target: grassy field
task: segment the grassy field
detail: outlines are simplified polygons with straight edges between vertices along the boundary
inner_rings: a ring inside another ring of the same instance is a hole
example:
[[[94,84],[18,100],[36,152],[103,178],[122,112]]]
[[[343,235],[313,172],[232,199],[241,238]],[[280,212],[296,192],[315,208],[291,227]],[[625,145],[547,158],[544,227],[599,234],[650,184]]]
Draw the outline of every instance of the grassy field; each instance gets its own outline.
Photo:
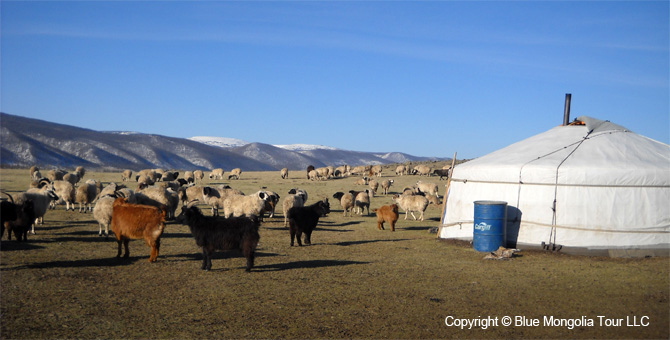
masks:
[[[158,262],[148,263],[149,249],[142,240],[131,241],[131,258],[124,260],[115,259],[117,245],[113,238],[97,237],[98,227],[91,214],[66,212],[63,205],[47,213],[44,225],[38,226],[26,243],[1,240],[1,339],[66,338],[180,338],[608,338],[670,338],[670,258],[623,259],[599,258],[525,251],[508,261],[486,260],[468,244],[439,240],[427,230],[438,225],[442,206],[429,206],[424,222],[400,219],[395,232],[377,230],[375,216],[343,217],[340,205],[331,198],[331,215],[322,219],[312,236],[312,247],[289,247],[289,231],[283,227],[282,210],[262,224],[256,267],[249,273],[244,272],[245,260],[238,252],[218,252],[210,272],[200,271],[201,255],[186,226],[169,222],[163,237]],[[245,172],[239,181],[217,181],[251,194],[263,186],[284,196],[291,187],[307,189],[310,203],[339,191],[361,188],[353,185],[354,178],[309,182],[302,171],[291,173],[289,180],[281,180],[278,172]],[[0,170],[0,188],[12,193],[27,189],[29,182],[28,170]],[[497,319],[497,323],[471,329],[445,325],[445,319]],[[85,179],[120,182],[120,173],[87,173]],[[420,178],[412,176],[393,177],[396,181],[391,191],[396,193]],[[373,197],[371,208],[391,203],[391,195]],[[512,326],[503,325],[503,317],[512,317]],[[429,178],[444,190],[444,182]],[[384,177],[391,177],[392,171],[385,168]],[[575,319],[586,324],[569,324]],[[536,318],[540,325],[530,326]]]

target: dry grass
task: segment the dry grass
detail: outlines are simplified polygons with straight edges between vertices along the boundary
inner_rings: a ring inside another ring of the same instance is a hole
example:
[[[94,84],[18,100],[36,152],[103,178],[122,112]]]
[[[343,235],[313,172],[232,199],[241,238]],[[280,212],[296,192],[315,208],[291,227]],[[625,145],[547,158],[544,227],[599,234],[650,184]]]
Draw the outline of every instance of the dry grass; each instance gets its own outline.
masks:
[[[116,260],[116,241],[97,237],[98,227],[91,215],[65,211],[62,206],[46,215],[44,226],[37,226],[37,235],[29,235],[29,242],[1,241],[1,338],[498,338],[666,338],[670,337],[669,258],[621,259],[583,257],[528,251],[509,261],[489,261],[465,243],[439,241],[427,231],[438,224],[441,207],[429,207],[424,223],[400,219],[395,233],[377,230],[374,216],[343,217],[339,204],[331,199],[332,214],[321,220],[312,237],[313,246],[291,248],[281,212],[263,223],[256,266],[250,274],[244,271],[245,260],[238,252],[217,253],[211,272],[200,271],[201,255],[185,226],[171,223],[166,227],[158,263],[148,263],[149,249],[141,240],[131,242],[131,257],[127,260]],[[281,180],[278,172],[249,172],[230,184],[250,194],[264,185],[284,196],[290,187],[307,188],[310,203],[335,192],[356,189],[351,178],[319,182],[307,181],[303,172],[292,172],[289,180]],[[520,316],[542,319],[540,327],[497,327],[466,329],[445,326],[446,316],[461,318]],[[11,192],[22,190],[28,186],[27,170],[0,170],[0,187]],[[542,326],[543,316],[567,319],[594,318],[596,325],[573,328]],[[600,327],[597,316],[625,319],[621,327]],[[87,173],[86,177],[105,181],[121,181],[118,173]],[[418,180],[414,176],[395,177],[394,193]],[[648,327],[626,326],[626,319],[648,317]],[[372,208],[391,203],[390,196],[372,198]]]

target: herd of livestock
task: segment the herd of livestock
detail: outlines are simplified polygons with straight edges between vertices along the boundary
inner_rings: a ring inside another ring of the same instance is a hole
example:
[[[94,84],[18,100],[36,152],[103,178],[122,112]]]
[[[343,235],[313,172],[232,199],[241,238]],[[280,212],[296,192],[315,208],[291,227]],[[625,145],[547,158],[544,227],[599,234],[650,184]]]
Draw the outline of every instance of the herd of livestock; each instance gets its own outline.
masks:
[[[28,190],[12,196],[3,192],[10,199],[2,201],[1,221],[2,233],[8,228],[8,241],[14,235],[18,241],[27,240],[28,233],[35,233],[35,224],[42,223],[45,214],[59,204],[64,204],[67,210],[75,210],[76,203],[80,212],[92,211],[99,226],[99,235],[108,237],[110,226],[118,243],[117,258],[122,256],[122,245],[125,250],[124,258],[129,256],[128,242],[132,239],[143,239],[151,249],[150,262],[156,261],[166,220],[172,220],[188,226],[198,246],[202,248],[203,256],[202,270],[210,270],[212,254],[217,250],[241,250],[247,260],[246,270],[250,271],[254,264],[255,251],[260,238],[259,227],[264,216],[274,217],[275,208],[279,203],[279,195],[273,191],[261,190],[249,195],[227,185],[209,186],[202,185],[204,174],[202,170],[186,171],[181,178],[179,172],[156,169],[148,169],[137,172],[134,178],[131,169],[122,172],[122,181],[137,181],[137,189],[133,190],[113,182],[103,187],[101,182],[93,179],[83,180],[87,171],[81,166],[74,171],[50,170],[44,177],[36,166],[30,170],[31,184]],[[388,178],[378,183],[377,178],[381,177],[382,167],[378,166],[307,168],[306,178],[312,180],[326,180],[330,178],[357,175],[363,176],[355,183],[368,186],[362,191],[336,192],[333,197],[341,206],[345,215],[370,213],[370,199],[381,188],[385,195],[394,181]],[[282,202],[284,225],[290,230],[291,246],[297,241],[298,245],[307,244],[311,244],[311,235],[320,218],[331,212],[328,197],[306,206],[308,195],[305,189],[291,189]],[[387,222],[393,232],[401,209],[414,218],[422,220],[424,212],[430,203],[440,204],[437,184],[418,181],[416,185],[403,189],[402,193],[393,195],[394,204],[383,206],[372,211],[377,214],[377,226],[381,231]],[[401,164],[396,169],[396,175],[410,174],[448,176],[449,168],[433,170],[423,164],[412,168]],[[212,169],[209,179],[223,179],[224,169]],[[228,179],[240,178],[242,171],[238,168],[229,171]],[[211,216],[205,216],[196,204],[208,205],[211,209]],[[281,169],[281,178],[288,178],[288,169]],[[175,215],[181,202],[181,212]]]

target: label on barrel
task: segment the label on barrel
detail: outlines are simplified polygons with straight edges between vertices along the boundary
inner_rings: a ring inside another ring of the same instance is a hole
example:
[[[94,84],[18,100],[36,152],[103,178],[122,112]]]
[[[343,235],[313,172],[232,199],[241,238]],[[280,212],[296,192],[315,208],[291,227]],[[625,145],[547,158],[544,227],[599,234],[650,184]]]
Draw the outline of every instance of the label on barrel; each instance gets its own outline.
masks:
[[[485,222],[480,222],[474,226],[475,230],[487,231],[491,230],[492,225],[488,224]]]

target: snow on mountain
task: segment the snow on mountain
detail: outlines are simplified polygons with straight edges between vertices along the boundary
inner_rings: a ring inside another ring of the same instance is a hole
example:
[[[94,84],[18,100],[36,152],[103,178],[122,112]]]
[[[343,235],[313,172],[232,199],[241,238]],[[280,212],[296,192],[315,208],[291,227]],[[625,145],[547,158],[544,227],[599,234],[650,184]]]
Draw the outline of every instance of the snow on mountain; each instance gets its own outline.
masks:
[[[225,148],[238,147],[246,145],[250,143],[243,140],[232,138],[222,137],[202,136],[196,136],[187,139],[206,144],[213,146],[221,147]]]
[[[338,150],[340,149],[328,146],[319,145],[303,144],[291,144],[289,145],[273,145],[276,147],[287,150],[300,152],[301,151],[326,150]]]
[[[0,112],[0,155],[0,166],[25,167],[37,165],[43,168],[73,168],[80,165],[92,169],[104,169],[108,170],[157,168],[170,169],[211,169],[219,167],[228,168],[240,167],[246,171],[261,171],[278,170],[284,167],[291,169],[304,169],[309,165],[318,166],[350,164],[351,166],[434,160],[429,158],[412,156],[402,153],[376,153],[345,150],[320,145],[298,144],[273,146],[268,144],[246,142],[238,139],[215,137],[194,137],[187,139],[125,131],[111,131],[103,132],[7,114]]]

